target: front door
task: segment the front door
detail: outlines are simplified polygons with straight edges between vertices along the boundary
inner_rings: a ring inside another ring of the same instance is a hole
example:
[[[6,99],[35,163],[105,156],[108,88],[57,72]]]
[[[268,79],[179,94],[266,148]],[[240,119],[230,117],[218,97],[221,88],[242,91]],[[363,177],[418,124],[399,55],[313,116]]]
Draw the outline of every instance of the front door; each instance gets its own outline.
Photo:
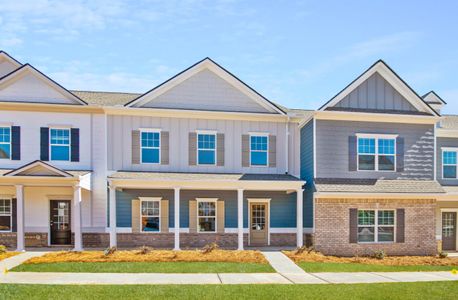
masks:
[[[50,223],[51,245],[71,245],[71,240],[71,203],[69,200],[50,200]]]
[[[267,203],[250,203],[250,245],[255,246],[266,246],[268,243],[268,220],[269,216],[268,207]]]
[[[442,248],[444,251],[451,250],[455,251],[456,249],[456,235],[457,231],[456,227],[457,223],[457,213],[455,212],[442,212]]]

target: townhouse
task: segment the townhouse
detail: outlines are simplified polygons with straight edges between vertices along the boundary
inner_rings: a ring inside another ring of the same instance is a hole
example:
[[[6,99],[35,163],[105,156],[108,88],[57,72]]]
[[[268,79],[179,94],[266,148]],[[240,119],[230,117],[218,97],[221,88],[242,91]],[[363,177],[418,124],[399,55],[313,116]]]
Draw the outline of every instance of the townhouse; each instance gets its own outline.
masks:
[[[199,247],[214,241],[225,248],[310,245],[327,254],[360,255],[383,249],[390,254],[434,254],[439,250],[456,251],[457,185],[458,117],[439,115],[445,102],[433,92],[421,97],[381,60],[377,62],[332,99],[317,110],[288,109],[270,101],[211,59],[206,58],[143,94],[67,90],[30,65],[20,63],[6,53],[0,52],[0,243],[22,250],[26,247],[70,246],[77,250],[94,247],[135,247],[145,245],[175,249]]]

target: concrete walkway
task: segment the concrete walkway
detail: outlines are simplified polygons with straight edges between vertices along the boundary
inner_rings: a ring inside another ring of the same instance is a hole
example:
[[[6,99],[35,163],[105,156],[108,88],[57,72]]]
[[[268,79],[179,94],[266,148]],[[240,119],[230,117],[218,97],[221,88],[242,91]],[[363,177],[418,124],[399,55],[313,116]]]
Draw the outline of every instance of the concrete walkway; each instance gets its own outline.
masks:
[[[39,251],[35,251],[37,252],[24,252],[9,258],[0,261],[0,272],[2,272],[6,269],[9,270],[21,264],[27,260],[34,257],[41,256],[49,252]]]

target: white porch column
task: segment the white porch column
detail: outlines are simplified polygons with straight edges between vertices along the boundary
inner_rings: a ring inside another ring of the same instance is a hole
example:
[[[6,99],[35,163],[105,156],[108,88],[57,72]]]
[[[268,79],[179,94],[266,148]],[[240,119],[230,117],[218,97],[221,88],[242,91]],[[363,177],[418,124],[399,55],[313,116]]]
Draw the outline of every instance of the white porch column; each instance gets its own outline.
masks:
[[[304,190],[302,188],[297,190],[297,246],[298,248],[303,246],[303,192]]]
[[[17,217],[16,215],[17,227],[17,251],[25,251],[25,247],[24,226],[24,189],[22,185],[16,185],[16,195],[17,207],[16,211]]]
[[[82,199],[81,194],[81,187],[79,184],[74,186],[73,204],[74,218],[73,216],[74,222],[74,251],[82,251],[83,247],[82,246],[82,231],[81,208],[81,203]]]
[[[174,250],[180,250],[180,188],[175,186],[174,191]]]
[[[109,190],[110,207],[109,211],[110,223],[109,221],[110,227],[110,247],[116,247],[117,245],[116,224],[116,187],[110,185]]]
[[[237,192],[237,199],[238,219],[238,250],[243,250],[244,247],[243,242],[243,189],[238,189]]]

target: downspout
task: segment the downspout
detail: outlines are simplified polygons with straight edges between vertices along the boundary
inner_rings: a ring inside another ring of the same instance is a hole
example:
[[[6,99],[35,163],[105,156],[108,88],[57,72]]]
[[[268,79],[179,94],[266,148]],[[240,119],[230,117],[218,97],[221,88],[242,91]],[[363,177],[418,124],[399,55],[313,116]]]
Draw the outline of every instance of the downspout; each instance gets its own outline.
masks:
[[[287,118],[285,129],[285,135],[286,139],[285,148],[285,174],[288,174],[289,172],[289,134],[290,136],[289,127],[290,118],[288,115]]]

